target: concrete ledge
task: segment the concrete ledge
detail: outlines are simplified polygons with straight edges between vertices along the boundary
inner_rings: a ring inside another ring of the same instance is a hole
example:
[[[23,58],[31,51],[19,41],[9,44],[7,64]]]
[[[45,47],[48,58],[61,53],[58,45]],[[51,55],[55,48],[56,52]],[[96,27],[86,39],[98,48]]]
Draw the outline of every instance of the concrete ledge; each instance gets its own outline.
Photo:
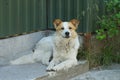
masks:
[[[74,67],[69,68],[68,70],[64,70],[57,72],[56,76],[50,76],[47,74],[42,77],[37,78],[34,80],[69,80],[69,79],[81,74],[87,72],[89,69],[89,62],[87,61],[80,61],[79,64]]]

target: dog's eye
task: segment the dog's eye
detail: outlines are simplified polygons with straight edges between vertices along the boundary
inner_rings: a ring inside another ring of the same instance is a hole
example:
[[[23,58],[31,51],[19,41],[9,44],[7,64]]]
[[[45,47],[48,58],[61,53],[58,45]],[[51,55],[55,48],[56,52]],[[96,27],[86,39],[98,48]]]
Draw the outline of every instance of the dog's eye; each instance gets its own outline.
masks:
[[[69,29],[72,29],[72,27],[69,27]]]
[[[63,30],[64,30],[64,27],[60,28]]]

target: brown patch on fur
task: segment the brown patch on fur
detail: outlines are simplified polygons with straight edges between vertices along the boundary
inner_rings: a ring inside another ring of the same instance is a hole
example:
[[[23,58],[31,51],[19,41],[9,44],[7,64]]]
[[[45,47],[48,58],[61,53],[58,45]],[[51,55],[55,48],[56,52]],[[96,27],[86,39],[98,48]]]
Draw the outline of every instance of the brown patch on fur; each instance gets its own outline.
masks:
[[[55,26],[56,31],[58,31],[62,30],[63,25],[62,22],[56,27]]]
[[[78,28],[75,26],[70,22],[68,24],[69,29],[72,30],[76,30]]]
[[[76,30],[80,22],[80,21],[76,19],[73,19],[69,21],[69,27],[75,30]],[[53,22],[54,26],[56,30],[61,30],[62,26],[62,20],[58,19],[55,19]]]
[[[71,32],[72,33],[72,37],[74,38],[78,35],[77,34],[75,30],[77,29],[80,22],[78,20],[74,19],[73,19],[71,20],[70,20],[69,24],[69,28]],[[71,28],[72,29],[70,29],[70,28]]]
[[[75,38],[77,35],[76,30],[79,24],[79,21],[77,19],[73,19],[69,21],[68,24],[69,30],[71,31],[72,37],[73,38]],[[56,21],[55,19],[53,23],[56,30],[56,32],[57,30],[59,34],[60,33],[62,29],[63,25],[63,24],[62,20],[58,19],[56,19]]]
[[[68,26],[72,34],[72,38],[75,38],[77,35],[76,31],[77,27],[75,26],[70,22],[69,21]]]
[[[55,28],[57,28],[62,22],[63,21],[59,19],[55,19],[53,22]]]
[[[80,21],[76,19],[73,19],[69,21],[77,28],[80,22]]]
[[[71,31],[72,34],[72,38],[76,38],[77,36],[77,32],[75,31]]]

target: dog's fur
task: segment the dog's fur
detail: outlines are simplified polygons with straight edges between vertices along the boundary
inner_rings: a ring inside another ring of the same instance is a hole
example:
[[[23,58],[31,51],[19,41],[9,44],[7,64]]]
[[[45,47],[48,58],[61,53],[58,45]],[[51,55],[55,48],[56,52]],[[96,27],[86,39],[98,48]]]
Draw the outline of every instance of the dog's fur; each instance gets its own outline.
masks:
[[[48,71],[57,71],[63,69],[67,69],[72,66],[77,64],[77,60],[76,58],[78,50],[78,49],[80,45],[78,38],[78,36],[76,32],[77,26],[78,28],[79,21],[75,19],[73,19],[68,22],[64,22],[59,19],[56,19],[53,23],[56,30],[55,34],[52,36],[45,37],[38,42],[36,46],[33,54],[26,55],[17,59],[13,61],[11,61],[11,64],[18,64],[33,63],[37,61],[41,61],[44,64],[48,65],[47,70]],[[52,55],[52,60],[51,58]]]

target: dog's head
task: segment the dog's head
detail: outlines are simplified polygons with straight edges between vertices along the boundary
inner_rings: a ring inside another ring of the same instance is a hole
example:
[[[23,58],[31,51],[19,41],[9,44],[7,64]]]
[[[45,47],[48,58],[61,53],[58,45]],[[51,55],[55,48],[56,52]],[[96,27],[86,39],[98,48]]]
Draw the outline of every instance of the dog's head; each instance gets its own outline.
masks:
[[[53,23],[56,30],[63,38],[68,38],[76,36],[76,30],[79,24],[79,21],[77,19],[73,19],[68,22],[63,22],[62,20],[58,19],[56,19],[56,21],[55,19]]]

